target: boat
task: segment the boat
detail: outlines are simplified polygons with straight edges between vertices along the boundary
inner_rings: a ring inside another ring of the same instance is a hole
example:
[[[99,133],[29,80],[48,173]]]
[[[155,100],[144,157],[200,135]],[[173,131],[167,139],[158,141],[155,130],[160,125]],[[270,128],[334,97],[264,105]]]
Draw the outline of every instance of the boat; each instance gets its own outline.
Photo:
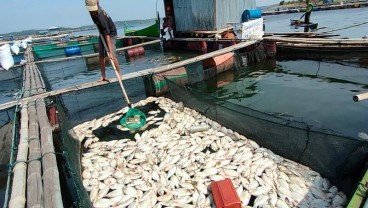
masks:
[[[125,35],[128,36],[138,36],[155,37],[159,37],[159,35],[160,25],[158,20],[155,20],[155,23],[145,28],[138,30],[134,30],[130,29],[128,25],[126,24],[124,25]]]
[[[288,10],[291,12],[289,13],[296,13],[300,12],[300,10],[296,8],[292,8]]]
[[[51,58],[62,58],[74,55],[82,54],[80,55],[86,55],[98,52],[97,47],[94,45],[98,45],[99,38],[97,37],[91,37],[91,38],[76,40],[72,40],[67,42],[63,42],[53,43],[41,45],[36,45],[32,46],[33,51],[37,60],[39,60]],[[123,43],[123,39],[120,38],[116,40],[116,46],[117,48],[122,47]]]
[[[318,25],[318,23],[312,23],[312,22],[308,24],[304,23],[304,21],[292,19],[290,19],[291,23],[290,21],[290,25],[300,27],[307,27],[313,30],[316,29],[317,29]]]

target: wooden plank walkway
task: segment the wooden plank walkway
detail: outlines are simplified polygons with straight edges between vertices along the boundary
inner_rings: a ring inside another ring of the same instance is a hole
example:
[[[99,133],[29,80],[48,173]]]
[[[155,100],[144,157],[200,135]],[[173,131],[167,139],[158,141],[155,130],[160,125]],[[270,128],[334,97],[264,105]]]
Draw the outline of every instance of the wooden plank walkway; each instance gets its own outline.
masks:
[[[21,108],[21,118],[20,141],[18,147],[17,157],[16,161],[12,161],[15,165],[13,171],[14,171],[11,195],[9,203],[9,207],[63,207],[58,169],[53,142],[52,129],[47,116],[45,101],[43,97],[39,97],[34,100],[23,102]],[[45,85],[40,72],[34,62],[33,56],[29,47],[25,54],[27,62],[24,68],[23,79],[24,93],[23,98],[35,97],[46,92]]]

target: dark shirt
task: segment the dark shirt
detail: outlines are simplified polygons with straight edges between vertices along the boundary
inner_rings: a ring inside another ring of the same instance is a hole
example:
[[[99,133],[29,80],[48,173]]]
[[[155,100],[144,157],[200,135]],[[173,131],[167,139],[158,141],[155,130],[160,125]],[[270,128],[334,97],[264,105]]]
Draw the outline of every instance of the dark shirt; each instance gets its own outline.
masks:
[[[109,35],[112,37],[117,36],[117,30],[115,25],[109,15],[100,7],[99,6],[98,14],[95,16],[91,16],[93,21],[97,26],[99,29],[99,30],[104,36]]]

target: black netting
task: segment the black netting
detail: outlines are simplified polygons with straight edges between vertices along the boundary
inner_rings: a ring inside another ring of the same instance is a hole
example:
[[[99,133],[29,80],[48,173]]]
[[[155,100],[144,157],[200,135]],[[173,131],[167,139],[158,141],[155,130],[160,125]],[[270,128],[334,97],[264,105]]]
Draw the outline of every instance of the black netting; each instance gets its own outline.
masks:
[[[88,194],[83,185],[81,177],[81,155],[83,151],[82,144],[78,139],[72,129],[75,125],[104,116],[105,115],[119,110],[127,105],[123,97],[119,83],[111,83],[105,85],[86,89],[82,89],[59,96],[54,99],[57,106],[60,127],[61,145],[64,158],[62,163],[64,175],[68,185],[68,188],[71,193],[72,201],[76,207],[92,207]],[[136,78],[124,81],[124,85],[130,98],[133,103],[145,98],[145,92],[142,78]]]
[[[80,141],[76,137],[68,118],[66,114],[65,109],[62,104],[61,99],[56,99],[56,105],[58,110],[58,114],[60,129],[61,143],[63,155],[63,160],[62,164],[64,176],[67,182],[70,195],[72,197],[71,201],[72,201],[75,207],[92,207],[89,197],[88,193],[84,190],[82,181],[81,176],[81,156],[82,150]]]
[[[351,192],[352,184],[346,185],[344,181],[350,177],[356,177],[367,158],[368,147],[367,143],[353,138],[345,137],[332,130],[320,128],[303,122],[296,121],[289,117],[278,116],[258,111],[213,97],[204,94],[195,90],[189,86],[180,86],[166,79],[169,86],[171,96],[177,102],[182,102],[187,106],[196,110],[225,126],[234,130],[248,137],[263,146],[286,158],[299,162],[308,166],[337,183],[341,189]]]

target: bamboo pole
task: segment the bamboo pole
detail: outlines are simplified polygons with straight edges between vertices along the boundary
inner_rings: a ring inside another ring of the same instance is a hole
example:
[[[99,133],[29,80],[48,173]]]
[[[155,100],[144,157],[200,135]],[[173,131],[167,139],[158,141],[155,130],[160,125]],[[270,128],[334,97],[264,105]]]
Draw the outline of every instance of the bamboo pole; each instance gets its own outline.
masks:
[[[13,169],[14,173],[12,188],[11,198],[9,202],[9,208],[21,208],[25,207],[26,199],[26,188],[27,166],[27,162],[26,164],[28,153],[28,132],[29,134],[28,124],[29,120],[28,115],[28,105],[26,104],[22,106],[21,115],[21,120],[20,139],[18,147],[17,163]]]
[[[35,78],[34,67],[33,69],[32,65],[29,64],[30,72],[30,76],[31,86],[30,91],[31,89],[31,95],[33,96],[39,94],[37,93],[36,84]]]
[[[43,178],[44,202],[44,207],[53,208],[59,208],[63,207],[59,177],[59,173],[58,170],[53,141],[52,130],[46,112],[46,108],[45,103],[43,99],[40,98],[36,100],[37,113],[37,117],[39,122],[41,134],[41,149],[43,157],[42,156]]]
[[[314,50],[317,48],[322,51],[330,50],[335,51],[357,52],[360,51],[368,51],[368,47],[363,45],[337,45],[327,44],[329,45],[323,44],[314,44],[298,43],[294,43],[278,42],[277,45],[279,47],[283,47],[302,48],[306,48],[306,50]]]
[[[263,38],[265,41],[282,42],[297,43],[316,44],[335,45],[363,45],[368,46],[368,40],[362,39],[334,39],[316,38],[312,38],[314,39],[308,38],[300,38],[280,37],[265,37]]]
[[[33,69],[35,73],[34,76],[35,74],[35,81],[37,94],[40,94],[45,92],[44,88],[43,87],[43,80],[37,66],[33,63],[32,62],[31,66]]]
[[[35,63],[37,70],[39,78],[40,76],[41,83],[41,87],[43,91],[39,93],[44,93],[46,91],[46,87],[43,77],[42,79],[42,75],[39,69]]]
[[[353,100],[356,102],[368,99],[368,92],[366,93],[364,93],[356,95],[353,96]]]
[[[232,46],[228,47],[215,51],[182,61],[167,65],[154,68],[151,68],[140,71],[127,74],[122,77],[122,80],[125,80],[140,77],[154,73],[158,73],[166,71],[184,66],[193,63],[217,56],[252,45],[259,41],[248,41],[246,42],[242,42]],[[34,101],[39,98],[43,98],[73,92],[80,90],[94,87],[113,83],[118,81],[117,78],[113,78],[108,82],[97,82],[99,81],[87,83],[78,86],[74,86],[58,90],[46,92],[38,95],[27,98],[22,99],[21,102],[27,102]],[[17,104],[13,101],[0,105],[0,110],[8,109]]]
[[[24,80],[24,92],[23,97],[27,97],[26,98],[31,96],[30,87],[31,85],[30,80],[30,76],[29,65],[26,65],[24,71],[23,69],[24,76],[23,74]]]
[[[28,103],[29,125],[29,159],[30,161],[28,165],[27,189],[27,207],[43,207],[43,190],[41,172],[41,162],[39,159],[41,156],[40,143],[39,132],[39,128],[36,115],[35,101],[31,101],[33,102]]]

